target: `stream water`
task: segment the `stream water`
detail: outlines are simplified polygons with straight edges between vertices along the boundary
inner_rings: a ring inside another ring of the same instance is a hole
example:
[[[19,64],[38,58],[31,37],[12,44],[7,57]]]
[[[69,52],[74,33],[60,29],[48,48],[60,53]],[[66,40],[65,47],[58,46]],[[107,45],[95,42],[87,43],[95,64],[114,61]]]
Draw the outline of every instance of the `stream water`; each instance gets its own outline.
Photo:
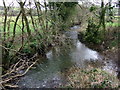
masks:
[[[113,60],[105,61],[103,60],[103,56],[101,55],[97,52],[88,48],[82,43],[78,40],[78,34],[77,29],[81,28],[78,26],[73,26],[75,27],[71,27],[70,31],[65,32],[65,35],[69,38],[70,38],[72,42],[70,46],[69,44],[70,47],[62,46],[57,46],[53,49],[46,53],[46,57],[48,58],[43,58],[42,62],[39,64],[38,64],[36,68],[29,71],[25,76],[20,79],[19,83],[18,83],[20,87],[29,88],[51,88],[60,86],[65,84],[66,82],[67,84],[66,76],[62,74],[69,68],[75,65],[81,68],[87,68],[88,65],[94,66],[95,67],[100,68],[111,73],[114,73],[116,75],[115,71],[117,70],[116,64]]]

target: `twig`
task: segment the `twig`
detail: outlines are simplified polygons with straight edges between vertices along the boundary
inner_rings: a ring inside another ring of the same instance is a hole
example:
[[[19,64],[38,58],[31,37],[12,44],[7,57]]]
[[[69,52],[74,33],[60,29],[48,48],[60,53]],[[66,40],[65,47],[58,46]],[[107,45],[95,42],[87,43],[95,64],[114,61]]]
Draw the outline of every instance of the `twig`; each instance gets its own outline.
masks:
[[[37,61],[40,59],[35,60],[35,62],[32,63],[29,65],[29,63],[27,62],[28,61],[32,60],[32,59],[35,59],[35,57],[37,57],[37,53],[33,57],[29,59],[27,59],[27,61],[26,60],[23,60],[21,59],[14,65],[13,68],[11,71],[5,74],[6,74],[1,76],[1,78],[5,78],[4,79],[0,81],[0,85],[2,85],[3,86],[2,84],[5,84],[4,86],[6,86],[6,85],[8,86],[11,86],[11,85],[7,85],[7,82],[10,81],[18,77],[20,77],[26,74],[33,65],[36,64]],[[28,66],[24,73],[21,74],[17,73],[21,70],[22,70],[26,68],[26,64],[28,63],[27,67]],[[17,65],[22,64],[17,68]],[[14,74],[13,76],[10,75]],[[22,62],[20,63],[20,62]],[[15,74],[14,74],[15,73]],[[17,74],[17,75],[16,74]],[[9,76],[9,77],[8,77]],[[13,86],[13,85],[12,86]]]
[[[8,48],[2,45],[0,45],[0,47],[5,48],[3,49],[10,50],[16,52],[21,55],[26,55],[21,53],[20,54],[17,50],[9,48]]]

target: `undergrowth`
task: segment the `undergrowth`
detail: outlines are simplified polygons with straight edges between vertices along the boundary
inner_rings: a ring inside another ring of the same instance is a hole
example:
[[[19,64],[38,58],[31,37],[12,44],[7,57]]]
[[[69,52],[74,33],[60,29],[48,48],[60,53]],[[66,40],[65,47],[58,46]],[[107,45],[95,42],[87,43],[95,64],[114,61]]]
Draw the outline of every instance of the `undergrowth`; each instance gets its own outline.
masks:
[[[66,87],[77,88],[118,88],[119,86],[119,80],[113,75],[100,69],[96,68],[89,67],[89,69],[81,69],[77,67],[72,67],[68,72],[68,76],[69,82],[67,86],[66,84]]]

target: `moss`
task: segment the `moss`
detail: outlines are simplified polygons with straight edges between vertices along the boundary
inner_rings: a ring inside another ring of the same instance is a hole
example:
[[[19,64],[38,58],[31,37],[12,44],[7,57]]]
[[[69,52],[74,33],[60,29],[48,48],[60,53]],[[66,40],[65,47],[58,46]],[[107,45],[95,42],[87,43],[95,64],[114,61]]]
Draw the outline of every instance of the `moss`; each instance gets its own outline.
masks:
[[[119,80],[115,76],[104,71],[100,69],[96,68],[92,68],[92,67],[88,69],[81,69],[76,67],[72,67],[69,71],[68,74],[69,84],[65,86],[68,86],[66,87],[81,88],[117,88],[119,84]]]

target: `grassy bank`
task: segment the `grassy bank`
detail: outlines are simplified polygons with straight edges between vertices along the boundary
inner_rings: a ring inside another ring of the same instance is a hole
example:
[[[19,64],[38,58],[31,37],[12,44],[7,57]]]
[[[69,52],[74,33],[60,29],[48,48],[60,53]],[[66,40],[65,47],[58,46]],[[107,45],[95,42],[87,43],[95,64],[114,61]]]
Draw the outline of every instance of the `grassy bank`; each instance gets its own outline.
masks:
[[[118,79],[113,75],[102,70],[101,69],[89,67],[88,69],[81,69],[77,67],[72,67],[68,72],[68,85],[66,85],[66,87],[73,88],[118,88],[120,83]]]
[[[101,26],[98,28],[97,22],[91,20],[91,22],[88,22],[88,24],[85,31],[81,31],[80,29],[79,33],[80,32],[78,36],[78,38],[79,38],[81,42],[85,43],[86,45],[87,46],[93,49],[102,52],[100,51],[104,51],[110,49],[115,48],[119,46],[118,43],[119,45],[120,41],[118,38],[119,34],[120,36],[119,29],[120,25],[118,21],[118,17],[117,16],[114,20],[113,18],[113,22],[105,22],[105,28],[101,28],[103,27]]]

